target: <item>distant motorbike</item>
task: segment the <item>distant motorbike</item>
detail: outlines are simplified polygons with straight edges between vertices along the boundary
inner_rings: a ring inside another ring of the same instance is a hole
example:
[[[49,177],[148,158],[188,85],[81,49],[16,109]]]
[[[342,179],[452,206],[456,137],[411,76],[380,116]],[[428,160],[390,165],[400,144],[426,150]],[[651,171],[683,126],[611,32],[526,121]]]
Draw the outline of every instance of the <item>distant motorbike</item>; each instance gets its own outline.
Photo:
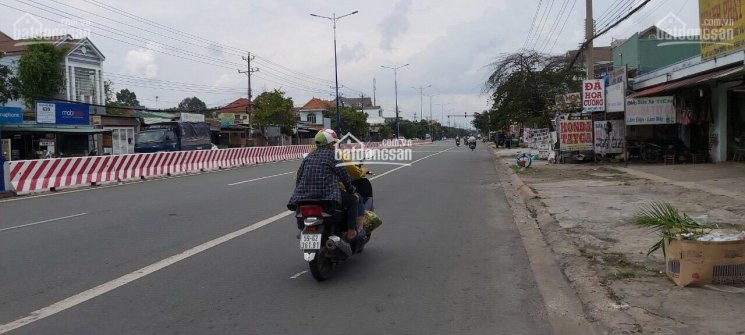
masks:
[[[473,152],[476,146],[476,143],[475,142],[471,142],[470,144],[469,142],[469,147]]]
[[[456,145],[458,148],[460,144],[460,140],[456,140]]]

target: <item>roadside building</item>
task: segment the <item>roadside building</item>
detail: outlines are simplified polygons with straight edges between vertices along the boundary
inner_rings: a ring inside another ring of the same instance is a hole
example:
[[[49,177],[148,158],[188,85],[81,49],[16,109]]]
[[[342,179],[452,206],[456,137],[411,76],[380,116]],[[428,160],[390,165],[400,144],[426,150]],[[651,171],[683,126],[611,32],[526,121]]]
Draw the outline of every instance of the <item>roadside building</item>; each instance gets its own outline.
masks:
[[[732,49],[716,47],[717,52],[702,54],[702,48],[710,50],[709,43],[694,37],[672,37],[666,42],[652,37],[645,39],[645,34],[639,33],[639,58],[625,56],[622,63],[630,65],[636,63],[639,70],[635,77],[629,80],[633,92],[627,97],[627,107],[644,99],[666,99],[672,106],[662,108],[650,107],[638,109],[639,113],[626,111],[627,125],[630,119],[640,121],[637,126],[628,126],[628,139],[638,139],[664,144],[675,142],[682,144],[690,153],[690,159],[718,162],[745,159],[745,85],[743,81],[745,53],[742,46]],[[664,148],[668,153],[671,148]],[[739,30],[744,27],[734,27]]]
[[[3,148],[9,148],[8,159],[32,159],[51,156],[80,156],[98,152],[101,147],[100,136],[93,135],[106,133],[107,130],[92,126],[90,116],[97,114],[95,105],[101,105],[104,100],[103,91],[103,63],[105,58],[96,46],[87,38],[75,39],[68,35],[43,38],[45,42],[60,47],[65,46],[68,50],[60,67],[64,70],[64,86],[57,96],[45,101],[38,101],[30,108],[19,100],[7,102],[5,108],[20,109],[23,113],[22,123],[1,125]],[[31,40],[27,39],[16,40],[0,31],[0,51],[3,55],[0,62],[15,72],[22,54],[28,50]]]
[[[314,97],[297,110],[297,138],[299,144],[313,144],[313,139],[316,133],[322,129],[331,127],[331,122],[330,118],[324,117],[324,113],[328,113],[335,105],[335,101],[324,100]]]
[[[221,147],[227,147],[231,148],[240,147],[255,146],[258,142],[251,138],[252,134],[251,127],[249,109],[252,103],[246,98],[239,98],[223,107],[219,108],[216,113],[220,124],[220,133],[217,145]]]

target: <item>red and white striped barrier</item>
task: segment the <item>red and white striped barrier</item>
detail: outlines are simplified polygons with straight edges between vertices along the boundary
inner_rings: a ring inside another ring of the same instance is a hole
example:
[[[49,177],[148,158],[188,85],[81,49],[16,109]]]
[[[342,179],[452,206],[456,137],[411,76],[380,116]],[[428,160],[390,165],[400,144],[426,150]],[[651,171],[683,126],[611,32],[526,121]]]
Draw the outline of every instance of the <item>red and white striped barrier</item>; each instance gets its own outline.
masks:
[[[9,189],[17,194],[24,194],[71,188],[114,183],[163,176],[206,171],[285,160],[298,159],[314,145],[293,145],[289,146],[255,147],[212,150],[167,152],[140,154],[64,158],[16,161],[6,162],[6,168],[8,169],[7,182]],[[379,142],[367,142],[365,148],[380,148],[385,147]],[[410,142],[414,145],[432,143],[426,140]]]
[[[162,176],[205,171],[284,160],[300,159],[313,145],[295,145],[293,146],[258,147],[199,151],[187,151],[124,155],[63,158],[34,160],[12,161],[7,163],[9,187],[18,194],[24,194],[69,188],[97,185]]]

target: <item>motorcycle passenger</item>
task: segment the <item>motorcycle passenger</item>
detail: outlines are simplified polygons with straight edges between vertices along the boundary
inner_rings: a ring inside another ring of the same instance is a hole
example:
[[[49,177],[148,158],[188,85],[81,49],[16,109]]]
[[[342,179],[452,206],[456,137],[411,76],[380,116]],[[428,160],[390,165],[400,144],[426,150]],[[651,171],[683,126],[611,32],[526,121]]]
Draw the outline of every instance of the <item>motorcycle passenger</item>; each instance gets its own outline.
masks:
[[[296,187],[288,203],[296,206],[298,201],[309,199],[332,201],[342,206],[346,214],[347,226],[346,239],[351,241],[357,238],[357,226],[359,207],[359,200],[355,194],[355,189],[351,182],[350,175],[343,166],[338,166],[339,161],[336,159],[333,145],[339,138],[333,130],[325,129],[318,132],[315,137],[317,149],[309,154],[302,162],[297,172]],[[339,182],[343,185],[343,189],[339,186]]]

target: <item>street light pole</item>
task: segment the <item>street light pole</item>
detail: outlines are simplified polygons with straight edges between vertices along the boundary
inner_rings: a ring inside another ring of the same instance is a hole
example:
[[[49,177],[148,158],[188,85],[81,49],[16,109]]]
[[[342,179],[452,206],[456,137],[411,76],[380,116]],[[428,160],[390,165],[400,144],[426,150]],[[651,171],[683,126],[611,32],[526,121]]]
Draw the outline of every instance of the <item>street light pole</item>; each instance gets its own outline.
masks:
[[[338,17],[333,12],[332,17],[328,17],[315,14],[309,14],[314,17],[323,18],[327,19],[331,21],[333,26],[333,33],[334,55],[335,77],[335,90],[336,100],[335,98],[337,125],[337,133],[340,134],[342,130],[341,125],[339,94],[338,69],[337,52],[336,29],[336,24],[339,19],[358,13],[358,10]]]
[[[395,102],[395,107],[396,117],[395,121],[396,125],[396,138],[398,139],[400,138],[399,115],[399,111],[397,99],[397,73],[398,69],[408,66],[409,65],[408,63],[397,67],[390,67],[381,65],[381,68],[389,69],[394,71],[394,80]]]

